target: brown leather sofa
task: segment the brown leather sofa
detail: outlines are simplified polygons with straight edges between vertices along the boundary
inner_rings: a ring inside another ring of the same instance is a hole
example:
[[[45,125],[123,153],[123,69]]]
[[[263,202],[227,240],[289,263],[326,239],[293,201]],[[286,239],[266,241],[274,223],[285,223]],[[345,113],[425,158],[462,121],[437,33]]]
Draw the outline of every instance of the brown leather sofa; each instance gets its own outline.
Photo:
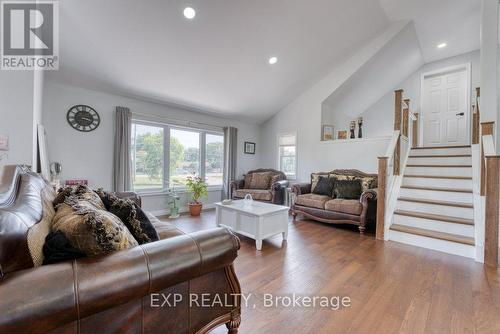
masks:
[[[233,181],[230,183],[232,198],[235,199],[243,199],[248,194],[252,195],[253,199],[259,201],[282,205],[285,199],[285,191],[289,183],[286,179],[286,176],[283,172],[272,169],[256,169],[248,172],[244,177],[244,179]]]
[[[239,248],[239,240],[226,229],[214,229],[185,235],[171,224],[155,220],[154,224],[162,240],[100,257],[79,259],[35,268],[27,244],[27,230],[39,222],[42,216],[41,189],[47,185],[40,177],[19,166],[11,174],[10,186],[7,191],[0,194],[0,263],[2,271],[0,281],[0,333],[190,333],[205,333],[222,324],[226,324],[230,333],[237,333],[240,322],[240,287],[232,265]],[[200,294],[208,294],[210,300],[202,304]],[[217,298],[230,301],[222,306],[216,302]],[[139,200],[133,193],[124,194]]]
[[[349,169],[345,170],[334,170],[330,172],[311,173],[311,183],[296,184],[291,187],[294,194],[294,199],[291,211],[294,220],[299,214],[311,219],[326,223],[335,224],[352,224],[358,226],[360,233],[365,233],[366,225],[369,221],[375,221],[376,216],[377,178],[377,174],[367,174],[357,170]],[[328,196],[313,194],[311,190],[314,183],[321,176],[325,176],[349,179],[358,179],[362,180],[364,189],[359,199],[335,199]]]

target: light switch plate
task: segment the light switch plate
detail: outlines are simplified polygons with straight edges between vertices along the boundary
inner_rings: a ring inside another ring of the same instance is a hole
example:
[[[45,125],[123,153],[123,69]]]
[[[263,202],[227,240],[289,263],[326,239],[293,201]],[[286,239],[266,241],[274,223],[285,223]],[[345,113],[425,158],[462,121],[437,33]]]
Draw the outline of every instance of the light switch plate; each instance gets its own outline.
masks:
[[[8,151],[9,149],[9,139],[8,135],[0,135],[0,151]]]

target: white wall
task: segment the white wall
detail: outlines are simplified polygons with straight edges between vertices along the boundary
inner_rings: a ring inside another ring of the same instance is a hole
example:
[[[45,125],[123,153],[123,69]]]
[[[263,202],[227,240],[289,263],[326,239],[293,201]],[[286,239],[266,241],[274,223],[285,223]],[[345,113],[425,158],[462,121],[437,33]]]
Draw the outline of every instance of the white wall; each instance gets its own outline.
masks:
[[[413,73],[402,82],[395,86],[390,90],[377,102],[373,106],[369,108],[361,115],[364,119],[364,133],[366,137],[375,137],[392,133],[394,124],[393,114],[394,110],[394,89],[404,89],[404,97],[410,99],[410,109],[414,112],[420,113],[420,96],[421,74],[441,69],[448,67],[467,63],[471,63],[471,100],[475,95],[475,88],[480,86],[479,50],[461,55],[426,64]]]
[[[369,43],[357,53],[350,57],[343,63],[301,95],[295,100],[262,125],[261,132],[261,141],[267,144],[261,155],[261,166],[266,167],[277,167],[277,135],[281,133],[296,131],[298,144],[298,181],[308,181],[311,173],[320,170],[330,170],[343,167],[354,168],[368,172],[377,170],[377,161],[376,157],[383,154],[389,142],[388,137],[377,141],[364,141],[363,144],[357,143],[322,144],[320,140],[322,111],[322,102],[329,96],[378,52],[407,25],[403,22],[399,22]]]
[[[422,66],[424,61],[417,35],[413,24],[409,24],[401,31],[376,54],[337,89],[323,102],[322,123],[332,125],[338,130],[348,130],[350,121],[354,120],[375,103],[388,91]]]
[[[102,187],[110,190],[112,186],[113,152],[114,148],[114,106],[128,106],[132,112],[154,116],[166,117],[210,124],[221,127],[230,125],[238,128],[238,149],[237,174],[240,175],[259,166],[259,153],[262,148],[259,133],[259,127],[254,124],[248,124],[216,117],[127,97],[65,85],[46,80],[44,89],[43,110],[43,121],[47,132],[50,161],[56,161],[62,163],[63,169],[60,179],[88,179],[91,187]],[[85,104],[91,106],[100,114],[101,124],[97,129],[89,133],[78,132],[70,127],[66,120],[67,109],[76,104]],[[167,209],[167,198],[163,195],[157,196],[144,196],[144,207],[152,212]],[[243,155],[243,145],[244,141],[256,142],[256,155]],[[220,200],[220,191],[210,193],[207,203],[211,203]],[[181,206],[185,206],[188,198],[184,195],[181,201]]]
[[[33,91],[34,83],[33,71],[0,71],[0,135],[9,135],[9,151],[7,152],[7,157],[0,162],[0,166],[10,164],[32,164],[33,144]],[[0,151],[0,155],[6,152]]]

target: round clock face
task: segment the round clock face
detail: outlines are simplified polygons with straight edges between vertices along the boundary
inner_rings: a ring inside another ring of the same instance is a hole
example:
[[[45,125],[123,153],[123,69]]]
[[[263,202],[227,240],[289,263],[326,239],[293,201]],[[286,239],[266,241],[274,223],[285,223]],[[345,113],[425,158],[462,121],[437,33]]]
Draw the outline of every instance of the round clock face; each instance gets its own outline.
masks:
[[[75,129],[79,131],[85,132],[89,132],[95,130],[99,126],[100,122],[100,117],[98,113],[92,108],[88,106],[84,105],[75,105],[68,110],[67,116],[67,120],[70,125]]]

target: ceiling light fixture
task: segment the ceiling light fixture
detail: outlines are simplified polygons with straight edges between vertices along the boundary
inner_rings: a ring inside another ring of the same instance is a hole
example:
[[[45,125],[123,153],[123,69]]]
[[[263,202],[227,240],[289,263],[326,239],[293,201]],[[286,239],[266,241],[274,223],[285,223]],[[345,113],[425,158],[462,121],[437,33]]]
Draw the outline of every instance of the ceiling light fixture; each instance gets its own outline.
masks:
[[[188,19],[193,19],[196,15],[196,11],[191,7],[186,7],[183,12],[184,16]]]
[[[441,49],[446,47],[447,45],[448,44],[444,42],[439,44],[438,43],[437,48]]]
[[[277,63],[278,62],[278,58],[274,56],[270,58],[269,59],[269,64],[273,65]]]

